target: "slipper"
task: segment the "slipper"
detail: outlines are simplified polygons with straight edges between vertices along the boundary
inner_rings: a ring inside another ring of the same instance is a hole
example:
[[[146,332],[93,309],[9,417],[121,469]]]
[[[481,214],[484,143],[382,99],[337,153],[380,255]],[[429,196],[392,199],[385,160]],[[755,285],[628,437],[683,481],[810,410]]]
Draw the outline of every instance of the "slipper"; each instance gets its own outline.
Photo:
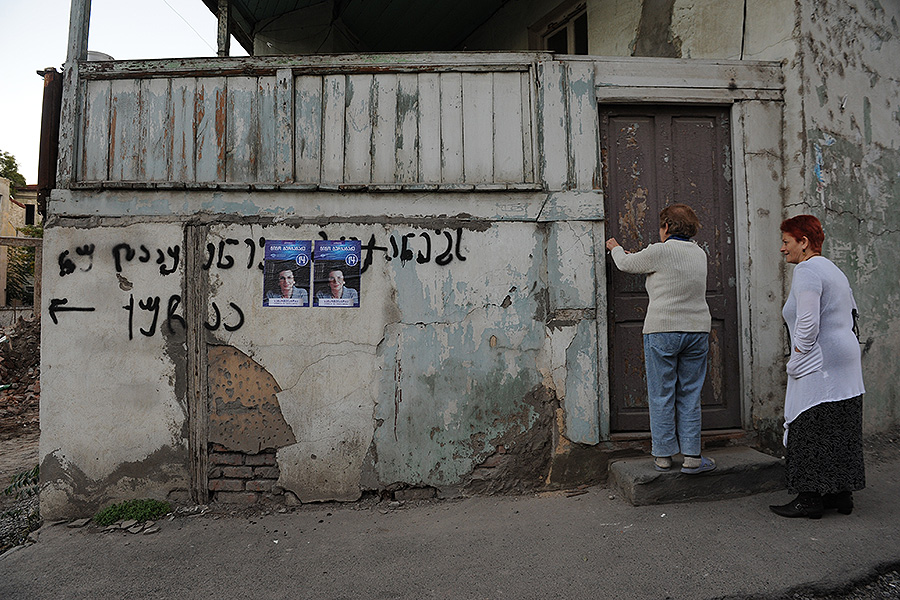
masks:
[[[654,457],[654,466],[655,470],[663,472],[667,472],[671,470],[672,465],[672,461],[671,457]]]
[[[697,474],[713,470],[716,468],[716,464],[714,460],[707,457],[701,457],[699,466],[693,467],[682,466],[681,472],[687,474]]]

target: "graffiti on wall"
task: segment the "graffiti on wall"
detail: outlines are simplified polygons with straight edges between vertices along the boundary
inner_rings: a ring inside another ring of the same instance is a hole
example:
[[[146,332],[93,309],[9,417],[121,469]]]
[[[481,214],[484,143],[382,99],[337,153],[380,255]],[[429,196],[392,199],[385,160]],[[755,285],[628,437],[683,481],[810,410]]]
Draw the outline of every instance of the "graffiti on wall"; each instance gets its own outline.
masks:
[[[448,266],[454,261],[467,261],[463,251],[463,228],[452,230],[437,229],[390,234],[381,243],[373,232],[365,242],[353,236],[330,237],[324,229],[317,233],[322,240],[359,241],[360,274],[365,273],[379,254],[387,261],[400,260],[402,267],[408,264]],[[138,298],[130,293],[122,306],[125,331],[130,341],[137,336],[152,337],[163,329],[170,334],[186,330],[187,325],[183,310],[183,297],[179,294]],[[177,272],[183,256],[181,245],[158,247],[152,245],[124,241],[112,245],[108,250],[121,289],[129,293],[133,286],[123,274],[131,263],[157,265],[159,276],[166,277]],[[201,265],[202,270],[242,268],[263,272],[265,268],[264,253],[266,237],[242,239],[228,238],[206,244],[204,260]],[[57,257],[59,277],[64,278],[92,271],[98,250],[95,244],[87,243],[64,250]],[[221,329],[230,332],[238,331],[245,323],[245,314],[240,305],[232,301],[221,307],[214,300],[210,305],[212,315],[203,325],[209,332]],[[93,312],[97,307],[71,303],[67,297],[49,298],[48,315],[54,324],[58,324],[62,313]]]

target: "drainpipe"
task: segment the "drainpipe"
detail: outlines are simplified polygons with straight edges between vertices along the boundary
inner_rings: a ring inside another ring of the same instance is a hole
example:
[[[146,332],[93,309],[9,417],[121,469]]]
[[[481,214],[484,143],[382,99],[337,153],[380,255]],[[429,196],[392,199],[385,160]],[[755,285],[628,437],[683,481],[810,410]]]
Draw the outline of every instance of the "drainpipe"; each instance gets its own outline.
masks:
[[[55,68],[48,68],[43,71],[36,72],[44,78],[44,85],[40,137],[37,191],[37,204],[39,213],[46,218],[47,201],[56,184],[57,166],[59,151],[60,114],[62,99],[62,74],[57,72]]]

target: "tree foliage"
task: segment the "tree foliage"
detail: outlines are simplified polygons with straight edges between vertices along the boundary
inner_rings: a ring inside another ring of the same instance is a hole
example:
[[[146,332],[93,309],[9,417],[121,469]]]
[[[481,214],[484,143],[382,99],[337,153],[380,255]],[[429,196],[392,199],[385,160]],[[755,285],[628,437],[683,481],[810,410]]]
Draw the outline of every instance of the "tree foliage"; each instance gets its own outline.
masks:
[[[7,283],[6,292],[8,305],[17,304],[25,306],[33,305],[34,297],[34,271],[35,251],[34,247],[10,246],[7,251]],[[39,225],[18,227],[17,231],[27,237],[39,238],[43,236],[43,228]]]
[[[10,193],[14,196],[19,188],[23,188],[27,185],[24,176],[19,173],[17,161],[13,155],[7,152],[0,150],[0,176],[4,177],[10,180],[11,184],[11,188]]]

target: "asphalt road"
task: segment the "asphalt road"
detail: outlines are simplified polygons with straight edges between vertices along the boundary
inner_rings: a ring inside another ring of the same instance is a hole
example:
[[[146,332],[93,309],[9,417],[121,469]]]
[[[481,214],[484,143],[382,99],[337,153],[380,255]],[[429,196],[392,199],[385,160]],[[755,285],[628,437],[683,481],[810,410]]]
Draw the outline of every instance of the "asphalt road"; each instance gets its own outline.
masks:
[[[783,519],[770,512],[767,505],[787,501],[786,491],[721,501],[633,508],[610,490],[599,486],[571,498],[564,493],[509,497],[484,497],[401,504],[371,501],[347,505],[306,505],[292,509],[248,513],[221,506],[205,514],[161,520],[157,534],[106,533],[91,525],[76,530],[63,524],[43,526],[35,543],[0,555],[0,598],[59,599],[191,598],[330,599],[467,599],[624,598],[633,599],[792,598],[813,598],[873,575],[888,565],[900,565],[900,457],[895,456],[867,466],[868,488],[855,494],[856,509],[849,517],[832,512],[820,520]]]

